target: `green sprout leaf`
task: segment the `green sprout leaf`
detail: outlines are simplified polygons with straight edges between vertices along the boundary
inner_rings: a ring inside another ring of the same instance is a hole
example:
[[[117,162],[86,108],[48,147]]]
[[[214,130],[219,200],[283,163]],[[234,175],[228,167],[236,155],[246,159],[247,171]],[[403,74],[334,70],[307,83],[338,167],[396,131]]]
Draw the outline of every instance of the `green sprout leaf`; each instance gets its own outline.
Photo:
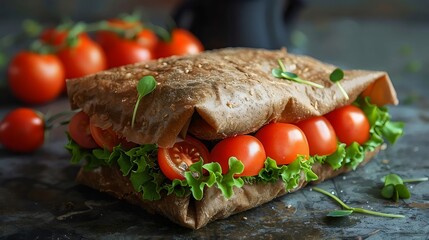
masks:
[[[340,82],[344,77],[344,73],[342,69],[338,68],[337,68],[333,70],[333,71],[330,75],[330,80],[336,84],[346,99],[347,100],[349,100],[349,97],[347,93],[344,89],[340,83]]]
[[[286,68],[283,63],[280,59],[278,59],[278,63],[280,68],[276,68],[272,69],[272,75],[277,78],[281,78],[299,83],[308,85],[319,88],[324,88],[324,86],[310,81],[299,78],[297,74],[291,72],[287,72],[286,69]]]
[[[340,217],[349,215],[355,212],[358,213],[366,214],[371,215],[383,217],[398,218],[404,218],[405,216],[403,215],[391,214],[373,211],[361,208],[357,208],[351,207],[347,205],[336,196],[324,190],[317,187],[313,187],[312,189],[330,197],[343,207],[343,210],[341,210],[331,211],[328,215],[328,216],[332,215],[336,215],[333,217]]]
[[[421,178],[407,179],[403,179],[399,176],[395,174],[391,173],[393,174],[389,174],[382,178],[382,181],[384,181],[384,186],[381,191],[381,196],[386,199],[391,199],[396,202],[400,199],[408,199],[412,196],[411,195],[408,189],[405,185],[404,183],[409,182],[415,182],[428,181],[428,177]]]
[[[142,98],[150,93],[155,90],[157,83],[154,77],[149,75],[150,76],[146,76],[139,80],[137,87],[138,97],[138,99],[134,108],[131,124],[131,127],[134,128],[135,119],[138,107]]]
[[[351,215],[353,212],[353,210],[336,210],[329,212],[327,215],[327,216],[332,217],[343,217]]]
[[[344,77],[344,73],[342,69],[338,68],[336,68],[330,75],[330,80],[333,82],[337,82],[343,79]]]

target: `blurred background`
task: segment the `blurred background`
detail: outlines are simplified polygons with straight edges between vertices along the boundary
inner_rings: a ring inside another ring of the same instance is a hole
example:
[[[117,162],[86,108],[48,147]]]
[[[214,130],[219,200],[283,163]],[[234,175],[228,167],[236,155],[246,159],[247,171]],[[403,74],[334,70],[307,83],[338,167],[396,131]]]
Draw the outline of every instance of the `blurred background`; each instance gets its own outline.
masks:
[[[92,22],[114,18],[123,13],[139,12],[144,22],[149,22],[161,26],[167,26],[174,22],[180,27],[188,29],[200,39],[206,49],[226,47],[253,47],[275,49],[286,46],[290,52],[309,55],[345,68],[355,68],[384,70],[390,73],[395,84],[399,84],[401,88],[400,98],[406,102],[417,101],[424,92],[422,88],[415,88],[409,81],[429,78],[429,66],[429,1],[413,0],[353,0],[349,1],[335,0],[209,0],[202,1],[194,0],[126,0],[119,1],[107,0],[69,0],[65,1],[45,0],[31,0],[0,1],[0,36],[3,43],[8,41],[7,37],[22,31],[22,22],[31,19],[45,26],[55,26],[65,20]],[[11,56],[18,50],[26,46],[24,41],[17,41],[1,49],[0,104],[20,104],[7,92],[5,69]]]

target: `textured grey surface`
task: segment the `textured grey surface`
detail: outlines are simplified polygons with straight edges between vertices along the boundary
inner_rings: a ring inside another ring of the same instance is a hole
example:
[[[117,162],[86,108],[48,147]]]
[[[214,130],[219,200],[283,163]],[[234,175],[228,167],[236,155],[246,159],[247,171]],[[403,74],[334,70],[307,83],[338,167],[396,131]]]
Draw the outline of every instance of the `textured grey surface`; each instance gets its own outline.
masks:
[[[394,203],[380,198],[381,177],[392,172],[408,178],[429,176],[429,98],[427,94],[429,87],[429,21],[424,18],[402,20],[404,14],[390,15],[386,18],[372,16],[361,18],[338,14],[331,16],[323,4],[317,3],[304,10],[291,35],[301,40],[288,48],[293,52],[304,53],[346,68],[362,68],[388,71],[397,89],[401,105],[390,108],[394,119],[406,122],[406,133],[395,146],[390,146],[365,167],[321,184],[321,188],[334,192],[349,205],[391,213],[407,215],[405,219],[390,219],[356,214],[342,219],[331,219],[324,216],[328,211],[340,208],[330,198],[313,191],[309,187],[251,210],[211,224],[197,231],[183,229],[161,217],[151,215],[137,208],[85,187],[76,185],[73,180],[79,167],[69,165],[69,156],[63,147],[66,141],[64,134],[65,129],[55,129],[45,147],[30,155],[15,155],[0,148],[0,239],[107,239],[162,238],[183,239],[211,238],[302,239],[429,239],[429,182],[410,184],[411,198]],[[58,112],[69,106],[64,98],[39,108],[42,112]],[[13,103],[0,109],[0,117],[17,104]],[[318,17],[312,14],[326,12]]]

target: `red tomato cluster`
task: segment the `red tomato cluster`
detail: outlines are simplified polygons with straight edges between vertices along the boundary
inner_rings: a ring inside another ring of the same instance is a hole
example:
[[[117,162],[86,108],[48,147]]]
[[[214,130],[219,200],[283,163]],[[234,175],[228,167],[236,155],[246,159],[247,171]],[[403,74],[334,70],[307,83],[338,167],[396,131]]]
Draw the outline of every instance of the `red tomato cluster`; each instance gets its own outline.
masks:
[[[191,33],[184,29],[173,29],[171,33],[171,41],[165,42],[160,40],[153,30],[146,28],[142,22],[129,22],[118,19],[107,20],[107,28],[100,28],[95,34],[93,39],[85,30],[75,36],[68,30],[48,28],[40,34],[39,40],[45,45],[45,51],[49,47],[49,53],[22,51],[14,55],[8,70],[8,78],[11,91],[19,100],[29,104],[41,104],[49,102],[55,99],[64,91],[65,79],[78,78],[110,68],[146,61],[157,58],[178,55],[194,54],[204,50],[200,41]]]
[[[271,123],[261,128],[254,136],[248,135],[241,135],[224,139],[215,145],[211,151],[209,156],[207,156],[207,149],[202,143],[195,139],[178,143],[171,149],[163,149],[161,154],[158,155],[158,161],[164,174],[170,179],[183,179],[184,175],[185,169],[177,169],[183,159],[189,159],[189,155],[179,150],[181,145],[192,145],[192,153],[198,156],[202,156],[205,162],[218,162],[222,168],[223,174],[226,174],[229,168],[229,162],[230,157],[235,157],[243,163],[244,167],[244,171],[240,174],[235,175],[236,177],[243,176],[256,176],[264,166],[264,163],[267,157],[274,159],[278,165],[290,164],[300,156],[307,158],[314,155],[323,156],[333,154],[337,149],[337,140],[348,145],[354,142],[362,144],[369,140],[369,132],[370,126],[368,120],[362,110],[352,105],[349,105],[332,111],[325,116],[314,117],[294,124],[284,123]],[[198,158],[193,158],[187,165],[200,159]]]
[[[18,99],[27,104],[44,104],[54,100],[65,91],[65,79],[69,79],[81,77],[114,67],[146,61],[156,58],[177,55],[195,54],[204,50],[200,41],[186,29],[173,29],[171,33],[171,41],[165,42],[160,40],[154,31],[147,28],[140,22],[129,22],[117,19],[107,21],[108,28],[99,28],[94,34],[94,38],[84,29],[78,34],[73,33],[73,28],[49,28],[42,32],[37,40],[42,43],[37,51],[22,50],[13,57],[8,68],[8,81],[11,92]],[[70,127],[74,138],[82,147],[91,148],[98,146],[110,149],[119,144],[129,148],[134,145],[120,138],[111,130],[102,130],[95,127],[86,128],[89,119],[81,114],[75,116]],[[13,117],[6,116],[1,125],[0,134],[1,143],[7,148],[14,151],[25,152],[35,150],[36,144],[30,142],[31,138],[36,140],[36,136],[30,136],[31,131],[27,131],[28,146],[24,139],[20,147],[16,146],[18,136],[23,139],[25,129],[30,129],[33,123],[31,114],[25,114],[17,110],[10,113]],[[22,130],[9,119],[14,119],[23,124]],[[39,146],[43,143],[38,134]],[[87,129],[81,133],[77,129]]]

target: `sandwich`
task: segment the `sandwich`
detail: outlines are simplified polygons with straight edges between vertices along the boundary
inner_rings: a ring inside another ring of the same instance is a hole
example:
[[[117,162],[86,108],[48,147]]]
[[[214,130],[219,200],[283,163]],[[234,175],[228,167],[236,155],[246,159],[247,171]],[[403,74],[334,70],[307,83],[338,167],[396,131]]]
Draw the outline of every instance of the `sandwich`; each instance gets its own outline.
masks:
[[[386,104],[398,104],[395,91],[387,73],[376,71],[350,70],[340,71],[341,78],[333,80],[331,75],[339,69],[310,57],[288,53],[285,49],[273,50],[238,48],[229,48],[208,51],[195,55],[165,58],[111,69],[86,77],[68,80],[67,87],[71,108],[80,110],[70,121],[67,148],[71,154],[73,163],[83,163],[77,177],[77,182],[137,205],[151,213],[160,214],[180,225],[193,229],[201,228],[210,222],[256,207],[273,199],[298,190],[309,184],[315,184],[355,169],[367,163],[380,149],[385,140],[394,143],[402,133],[401,123],[392,122]]]

